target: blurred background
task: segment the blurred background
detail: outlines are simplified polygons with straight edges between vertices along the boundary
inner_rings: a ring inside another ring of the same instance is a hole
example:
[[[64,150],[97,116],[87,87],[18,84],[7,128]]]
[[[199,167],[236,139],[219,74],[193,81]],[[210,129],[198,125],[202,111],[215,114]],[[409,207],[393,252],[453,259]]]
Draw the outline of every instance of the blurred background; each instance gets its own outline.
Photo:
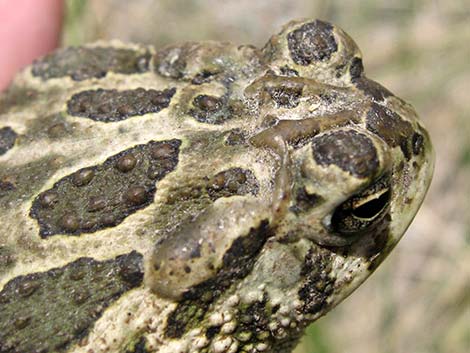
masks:
[[[430,132],[434,142],[437,160],[434,180],[425,202],[409,231],[396,249],[372,277],[340,306],[311,326],[296,353],[470,353],[470,49],[470,0],[348,0],[191,0],[67,0],[66,5],[66,18],[63,44],[73,45],[88,41],[113,38],[153,44],[157,47],[178,41],[212,39],[264,45],[270,35],[277,32],[282,24],[294,18],[305,17],[319,18],[336,23],[353,37],[363,52],[366,71],[369,77],[378,81],[402,98],[413,104]]]

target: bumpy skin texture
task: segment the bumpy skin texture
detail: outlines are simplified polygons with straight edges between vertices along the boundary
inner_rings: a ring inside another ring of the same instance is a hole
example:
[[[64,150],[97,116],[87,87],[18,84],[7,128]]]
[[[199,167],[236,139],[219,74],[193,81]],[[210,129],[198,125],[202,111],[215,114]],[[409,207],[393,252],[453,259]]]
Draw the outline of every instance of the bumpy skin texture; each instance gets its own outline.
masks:
[[[291,21],[261,49],[216,42],[188,43],[156,51],[152,48],[113,42],[63,49],[43,58],[19,74],[0,102],[0,353],[67,352],[172,352],[290,352],[307,325],[329,311],[369,276],[394,247],[414,217],[431,180],[433,157],[430,141],[412,107],[364,75],[361,54],[352,39],[340,29],[320,20]]]

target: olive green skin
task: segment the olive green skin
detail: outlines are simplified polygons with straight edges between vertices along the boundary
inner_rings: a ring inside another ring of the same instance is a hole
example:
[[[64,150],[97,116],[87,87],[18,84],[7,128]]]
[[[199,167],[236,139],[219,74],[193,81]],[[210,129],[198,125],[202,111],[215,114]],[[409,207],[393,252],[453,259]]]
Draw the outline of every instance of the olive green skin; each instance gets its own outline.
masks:
[[[319,20],[291,21],[261,49],[218,42],[185,43],[156,51],[151,47],[110,42],[60,50],[41,59],[20,73],[0,99],[0,338],[0,353],[65,352],[214,352],[291,352],[306,326],[342,301],[378,267],[407,229],[422,202],[432,177],[433,153],[430,139],[412,107],[383,87],[365,77],[360,52],[353,40],[339,28]]]

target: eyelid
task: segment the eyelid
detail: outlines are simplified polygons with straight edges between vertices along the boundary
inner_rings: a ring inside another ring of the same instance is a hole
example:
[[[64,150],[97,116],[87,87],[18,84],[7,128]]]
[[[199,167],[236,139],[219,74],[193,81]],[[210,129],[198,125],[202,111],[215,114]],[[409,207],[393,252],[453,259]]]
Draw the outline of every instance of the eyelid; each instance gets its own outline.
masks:
[[[353,210],[358,208],[362,206],[371,201],[378,199],[386,193],[390,191],[390,187],[384,187],[384,188],[375,193],[372,193],[364,197],[359,198],[355,199],[352,200],[352,205],[351,205]]]

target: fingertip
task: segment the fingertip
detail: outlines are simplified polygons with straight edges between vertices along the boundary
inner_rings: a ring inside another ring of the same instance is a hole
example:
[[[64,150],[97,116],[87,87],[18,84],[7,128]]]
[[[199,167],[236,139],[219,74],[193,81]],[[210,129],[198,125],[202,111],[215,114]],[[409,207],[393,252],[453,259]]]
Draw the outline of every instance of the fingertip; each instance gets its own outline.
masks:
[[[60,39],[60,32],[62,24],[63,10],[63,0],[16,0],[14,1],[0,1],[0,90],[4,89],[18,70],[29,64],[36,58],[47,53],[57,47]]]

